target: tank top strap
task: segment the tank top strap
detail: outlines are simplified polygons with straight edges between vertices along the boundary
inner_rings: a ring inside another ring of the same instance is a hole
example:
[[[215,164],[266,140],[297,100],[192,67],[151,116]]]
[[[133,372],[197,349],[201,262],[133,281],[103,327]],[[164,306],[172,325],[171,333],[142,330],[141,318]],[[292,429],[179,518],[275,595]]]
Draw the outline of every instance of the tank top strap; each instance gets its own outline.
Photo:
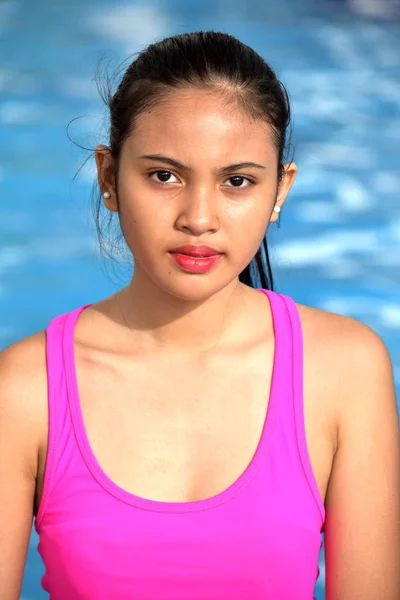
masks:
[[[76,320],[79,313],[88,305],[84,305],[72,311],[58,315],[49,322],[45,330],[45,348],[47,379],[48,431],[47,450],[44,481],[41,500],[38,512],[35,518],[35,529],[38,530],[43,517],[51,490],[53,486],[55,473],[58,477],[59,463],[63,455],[63,450],[67,444],[67,440],[71,432],[71,420],[68,399],[68,383],[66,377],[64,349],[65,348],[64,339],[71,322]]]
[[[257,288],[267,295],[269,300],[274,332],[274,353],[273,376],[272,385],[276,388],[280,389],[270,390],[279,397],[291,395],[293,391],[293,374],[294,368],[293,337],[292,325],[289,311],[293,311],[292,306],[288,311],[288,297],[273,291],[262,288]],[[289,404],[278,399],[280,410],[293,409],[285,405]]]
[[[281,438],[286,440],[289,452],[296,453],[309,488],[318,508],[323,521],[325,517],[325,510],[313,471],[307,445],[305,426],[303,369],[304,369],[304,348],[302,327],[298,309],[295,302],[290,296],[263,289],[269,298],[274,321],[276,352],[276,359],[274,379],[278,388],[275,392],[279,399],[276,409],[276,419],[279,424],[281,431],[278,435],[285,433]]]
[[[290,369],[290,379],[292,387],[291,393],[292,401],[290,406],[293,414],[298,448],[301,460],[306,473],[311,470],[311,465],[308,459],[308,453],[305,434],[304,397],[303,374],[304,363],[303,348],[303,338],[301,322],[296,304],[290,296],[282,294],[279,295],[285,306],[286,312],[286,322],[289,356],[287,368]]]

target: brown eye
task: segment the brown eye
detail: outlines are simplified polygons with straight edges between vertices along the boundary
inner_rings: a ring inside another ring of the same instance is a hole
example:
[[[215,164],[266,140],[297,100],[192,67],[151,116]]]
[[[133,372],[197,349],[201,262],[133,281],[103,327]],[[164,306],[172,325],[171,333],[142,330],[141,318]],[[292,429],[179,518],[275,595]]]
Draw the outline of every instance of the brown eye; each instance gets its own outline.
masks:
[[[231,181],[235,183],[231,186],[227,186],[242,189],[249,187],[255,183],[255,182],[246,177],[238,175],[234,175],[236,176],[232,176],[226,181]],[[248,181],[250,185],[248,185],[244,186],[240,184],[245,180]]]
[[[161,175],[161,180],[154,180],[158,183],[170,183],[172,182],[167,179],[171,176],[176,177],[170,171],[166,170],[158,170],[156,171],[150,172],[148,176],[150,179],[152,175]]]

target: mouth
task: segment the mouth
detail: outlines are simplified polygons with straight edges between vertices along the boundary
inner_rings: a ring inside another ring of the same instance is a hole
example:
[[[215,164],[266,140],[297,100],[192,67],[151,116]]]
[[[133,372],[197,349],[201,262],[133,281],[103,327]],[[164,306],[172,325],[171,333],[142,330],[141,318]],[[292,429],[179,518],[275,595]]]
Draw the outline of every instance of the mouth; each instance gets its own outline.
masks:
[[[211,256],[216,256],[222,254],[218,249],[204,245],[199,245],[199,246],[187,244],[180,247],[174,249],[170,251],[173,254],[178,254],[192,257],[193,258],[207,258]]]
[[[192,254],[180,252],[172,252],[172,254],[178,254],[176,255],[186,256],[195,259],[209,258],[215,256],[220,256],[220,254],[219,253],[215,254],[209,254],[211,255],[203,254]]]
[[[219,253],[213,255],[203,256],[197,255],[195,256],[174,251],[170,253],[174,261],[180,268],[186,272],[195,273],[202,273],[207,271],[220,261],[223,255]]]

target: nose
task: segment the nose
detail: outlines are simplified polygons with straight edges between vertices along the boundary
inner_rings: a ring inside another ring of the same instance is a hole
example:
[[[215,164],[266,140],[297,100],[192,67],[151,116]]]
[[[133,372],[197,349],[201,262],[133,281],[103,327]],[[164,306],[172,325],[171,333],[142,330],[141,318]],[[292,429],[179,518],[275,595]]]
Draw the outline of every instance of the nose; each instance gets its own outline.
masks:
[[[216,193],[205,187],[199,188],[191,187],[182,199],[176,221],[176,226],[179,230],[199,236],[205,233],[218,231],[219,227],[218,204]]]

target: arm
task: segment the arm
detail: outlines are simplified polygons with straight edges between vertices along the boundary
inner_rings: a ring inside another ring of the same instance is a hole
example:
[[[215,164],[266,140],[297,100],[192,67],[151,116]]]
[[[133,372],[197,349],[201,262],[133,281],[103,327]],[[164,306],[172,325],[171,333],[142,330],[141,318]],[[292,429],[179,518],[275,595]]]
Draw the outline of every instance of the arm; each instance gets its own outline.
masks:
[[[35,385],[38,371],[31,370],[38,367],[38,359],[42,358],[39,352],[38,334],[19,342],[0,352],[0,587],[2,600],[19,600],[32,524],[37,470],[38,442],[38,417],[35,410]]]
[[[325,549],[326,571],[326,600],[400,600],[400,453],[399,420],[396,402],[392,368],[388,352],[380,337],[372,330],[358,321],[346,318],[346,330],[341,332],[342,355],[336,366],[336,371],[339,375],[337,389],[339,410],[338,448],[335,456],[326,498]]]

